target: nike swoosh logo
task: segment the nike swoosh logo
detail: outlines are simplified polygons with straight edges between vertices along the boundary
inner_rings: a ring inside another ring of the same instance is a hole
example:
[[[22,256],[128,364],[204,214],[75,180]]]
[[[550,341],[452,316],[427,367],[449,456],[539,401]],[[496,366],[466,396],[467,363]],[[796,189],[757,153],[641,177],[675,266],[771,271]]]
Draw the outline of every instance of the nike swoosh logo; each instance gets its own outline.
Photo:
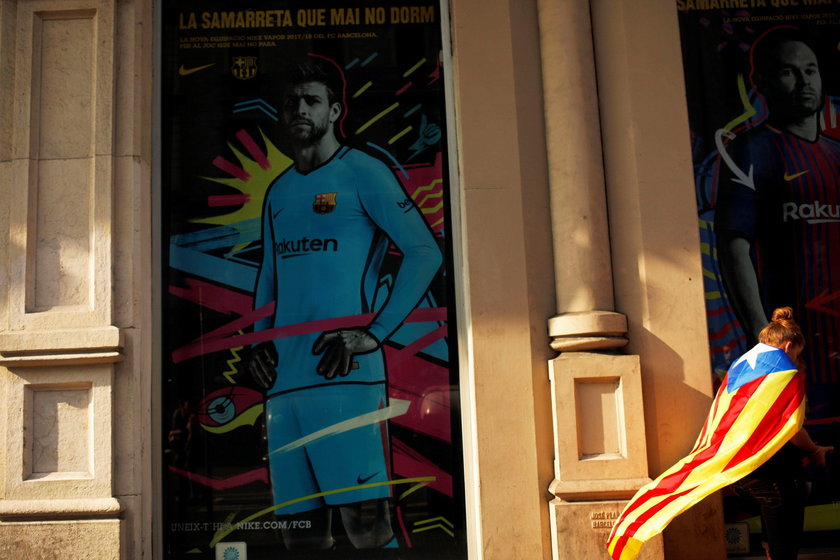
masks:
[[[370,480],[378,474],[378,472],[375,473],[365,478],[364,478],[360,476],[357,477],[357,483],[361,485],[361,484],[365,484],[366,482]]]
[[[205,65],[187,69],[182,64],[178,70],[180,76],[186,76],[199,71],[211,67],[216,63],[211,63]]]
[[[786,181],[790,181],[810,172],[810,170],[806,170],[804,171],[792,174],[787,173],[787,171],[784,175],[784,180]]]

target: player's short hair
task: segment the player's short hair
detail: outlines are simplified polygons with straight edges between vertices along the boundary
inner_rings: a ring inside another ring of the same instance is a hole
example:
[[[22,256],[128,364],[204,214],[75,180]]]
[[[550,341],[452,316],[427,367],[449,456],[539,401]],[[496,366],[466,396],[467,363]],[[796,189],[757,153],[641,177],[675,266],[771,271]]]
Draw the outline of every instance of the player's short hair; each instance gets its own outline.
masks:
[[[790,42],[799,42],[807,46],[814,54],[817,59],[818,66],[820,65],[819,56],[819,50],[812,37],[812,36],[797,28],[789,26],[784,26],[771,29],[764,33],[754,42],[750,52],[750,72],[751,80],[754,86],[759,85],[763,76],[769,76],[778,66],[778,54],[782,44]]]
[[[782,307],[774,310],[770,323],[761,330],[758,337],[759,342],[778,347],[782,347],[785,343],[790,342],[795,346],[801,349],[805,343],[804,336],[800,327],[793,318],[793,310],[789,307]]]
[[[309,55],[294,61],[287,65],[283,78],[283,82],[286,88],[309,82],[318,82],[324,84],[327,90],[329,104],[338,103],[343,105],[343,98],[344,80],[337,66],[324,58]]]

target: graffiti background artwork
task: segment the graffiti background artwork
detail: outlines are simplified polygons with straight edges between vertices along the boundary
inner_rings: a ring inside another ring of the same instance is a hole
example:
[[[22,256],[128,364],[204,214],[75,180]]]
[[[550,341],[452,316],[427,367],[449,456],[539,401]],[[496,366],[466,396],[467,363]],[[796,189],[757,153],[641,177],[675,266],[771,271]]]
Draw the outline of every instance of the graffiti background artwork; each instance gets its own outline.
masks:
[[[435,2],[410,3],[266,1],[244,5],[217,1],[169,1],[163,5],[162,94],[162,407],[164,474],[164,546],[168,558],[218,558],[241,549],[251,558],[351,556],[358,549],[376,549],[381,558],[467,558],[449,204],[449,171],[440,6]],[[312,93],[323,78],[306,75],[294,84],[291,69],[302,62],[324,68],[335,81]],[[328,157],[307,168],[313,146],[329,146]],[[269,380],[262,383],[254,368],[261,359],[270,360]],[[315,107],[321,102],[330,112],[321,129]],[[320,371],[330,361],[346,363],[347,371]]]

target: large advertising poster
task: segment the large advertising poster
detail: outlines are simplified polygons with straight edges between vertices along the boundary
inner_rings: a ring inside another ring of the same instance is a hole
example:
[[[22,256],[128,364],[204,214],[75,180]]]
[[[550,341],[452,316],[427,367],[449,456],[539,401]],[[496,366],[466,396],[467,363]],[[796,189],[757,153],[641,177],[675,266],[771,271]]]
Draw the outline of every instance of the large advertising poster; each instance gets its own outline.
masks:
[[[447,130],[441,6],[434,0],[394,1],[266,0],[247,3],[205,0],[165,0],[162,7],[162,304],[163,542],[166,558],[243,560],[269,558],[466,558],[466,535],[453,286]]]
[[[840,138],[837,69],[840,40],[840,10],[834,0],[677,0],[702,247],[712,368],[718,383],[733,361],[756,343],[759,330],[767,323],[774,308],[790,305],[806,336],[801,368],[805,368],[807,397],[806,428],[816,442],[840,449],[840,216]],[[806,505],[804,548],[822,547],[839,552],[836,536],[840,526],[836,505],[840,498],[837,461],[830,456],[827,469],[818,468],[805,457],[793,457],[796,465],[805,465],[804,490]],[[752,547],[755,552],[761,537],[755,510],[730,492],[724,493],[727,521],[746,523],[752,534]],[[738,539],[737,530],[726,535]]]

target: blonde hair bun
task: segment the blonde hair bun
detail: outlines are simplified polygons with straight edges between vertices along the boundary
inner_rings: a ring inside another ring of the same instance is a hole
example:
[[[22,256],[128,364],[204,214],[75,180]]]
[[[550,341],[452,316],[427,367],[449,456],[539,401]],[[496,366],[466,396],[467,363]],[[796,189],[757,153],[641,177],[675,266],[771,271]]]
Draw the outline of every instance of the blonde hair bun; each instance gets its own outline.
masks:
[[[800,327],[793,318],[793,311],[791,307],[780,307],[773,311],[771,321],[763,328],[758,337],[759,342],[781,348],[786,342],[790,342],[800,348],[804,347],[805,340]]]
[[[782,307],[774,310],[772,316],[771,321],[778,322],[793,321],[793,311],[791,307]]]

